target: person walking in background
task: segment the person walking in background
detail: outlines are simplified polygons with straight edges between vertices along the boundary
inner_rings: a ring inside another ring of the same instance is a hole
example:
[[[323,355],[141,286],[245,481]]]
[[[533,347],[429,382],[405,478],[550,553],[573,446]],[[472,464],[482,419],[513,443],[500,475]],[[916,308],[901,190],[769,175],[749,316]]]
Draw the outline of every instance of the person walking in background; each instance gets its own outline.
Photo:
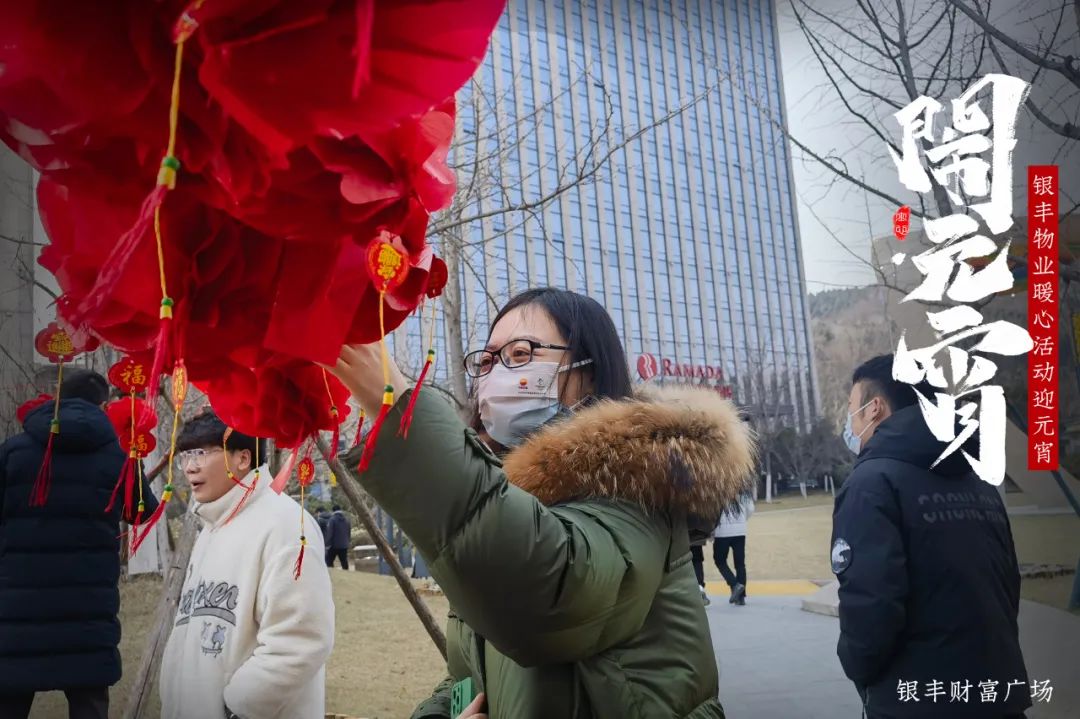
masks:
[[[334,559],[338,559],[343,570],[349,570],[348,554],[351,544],[351,523],[339,505],[333,505],[333,511],[328,520],[325,532],[326,542],[326,567],[333,567]]]
[[[747,576],[745,561],[745,552],[747,523],[755,508],[755,504],[752,496],[744,495],[736,508],[724,513],[714,532],[713,553],[714,562],[732,591],[728,603],[745,606]],[[727,565],[727,557],[729,549],[733,556],[734,571]]]
[[[30,494],[44,456],[55,405],[49,400],[28,411],[22,419],[24,431],[0,445],[0,719],[26,719],[38,691],[64,690],[72,719],[107,719],[110,687],[121,679],[119,603],[120,550],[119,525],[121,518],[131,523],[135,517],[123,516],[123,502],[105,511],[127,457],[103,408],[109,397],[109,384],[102,375],[85,369],[69,368],[60,389],[60,431],[53,440],[51,488],[44,506],[29,507]],[[158,503],[144,479],[142,490],[147,517]]]
[[[978,435],[947,456],[948,443],[937,439],[924,420],[916,392],[932,398],[937,390],[925,381],[916,387],[893,379],[893,355],[881,355],[866,362],[853,372],[844,439],[857,458],[853,470],[836,496],[830,561],[838,582],[840,636],[836,647],[840,663],[861,697],[867,719],[921,717],[946,719],[953,716],[1005,719],[1021,717],[1032,702],[1017,630],[1021,579],[1007,511],[998,490],[975,473],[965,455],[979,457]],[[925,696],[905,701],[905,687],[918,689],[967,677],[1000,683],[999,690],[1012,681],[1022,688],[1001,694],[1001,700],[966,712],[960,704],[932,703]]]
[[[698,517],[689,516],[688,522],[691,556],[692,564],[704,606],[709,606],[711,602],[706,591],[704,571],[704,547],[713,529],[711,525],[707,523],[703,525]]]
[[[327,536],[327,528],[331,514],[325,506],[321,505],[315,518],[323,535],[327,548],[329,548],[329,544],[326,540]]]

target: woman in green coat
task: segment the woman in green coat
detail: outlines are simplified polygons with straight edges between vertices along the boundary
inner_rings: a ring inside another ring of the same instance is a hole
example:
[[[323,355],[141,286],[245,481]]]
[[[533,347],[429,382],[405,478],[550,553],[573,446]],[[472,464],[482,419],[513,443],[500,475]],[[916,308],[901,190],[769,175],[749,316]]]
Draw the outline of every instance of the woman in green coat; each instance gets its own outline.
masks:
[[[722,718],[717,670],[708,623],[690,561],[688,525],[712,522],[751,488],[755,443],[732,403],[706,387],[635,394],[615,327],[605,310],[591,298],[563,290],[541,289],[518,295],[496,317],[485,348],[467,355],[466,370],[473,378],[477,414],[469,427],[437,392],[427,389],[418,397],[407,439],[399,436],[398,425],[409,400],[409,384],[394,366],[390,370],[398,401],[386,421],[362,484],[409,536],[449,601],[447,679],[416,709],[415,718],[450,718],[452,690],[483,693],[487,716],[497,719]],[[378,345],[344,347],[334,371],[370,415],[380,409],[384,383]]]

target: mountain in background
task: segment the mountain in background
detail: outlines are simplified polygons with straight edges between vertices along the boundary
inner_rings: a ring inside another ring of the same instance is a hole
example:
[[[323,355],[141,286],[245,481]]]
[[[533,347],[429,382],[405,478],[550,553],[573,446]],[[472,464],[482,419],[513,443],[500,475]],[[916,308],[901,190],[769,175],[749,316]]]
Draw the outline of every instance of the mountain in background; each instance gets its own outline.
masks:
[[[900,326],[889,316],[889,290],[880,284],[861,288],[826,290],[809,296],[814,351],[823,414],[838,431],[844,426],[853,370],[862,362],[874,356],[894,352],[900,337]],[[1059,359],[1059,383],[1062,433],[1061,460],[1074,474],[1080,471],[1080,382],[1076,369],[1076,360],[1068,333],[1068,313],[1063,307]],[[1028,358],[1027,354],[1016,357],[990,356],[999,367],[993,383],[1003,387],[1007,400],[1026,421],[1027,411],[1027,374]],[[1027,328],[1027,300],[1025,292],[998,297],[981,309],[985,323],[1003,320]]]
[[[809,295],[809,302],[816,367],[823,414],[838,431],[843,427],[847,412],[847,404],[853,370],[862,362],[872,357],[893,352],[899,337],[899,328],[889,319],[887,309],[887,289],[881,286],[870,286],[862,288],[832,289]]]

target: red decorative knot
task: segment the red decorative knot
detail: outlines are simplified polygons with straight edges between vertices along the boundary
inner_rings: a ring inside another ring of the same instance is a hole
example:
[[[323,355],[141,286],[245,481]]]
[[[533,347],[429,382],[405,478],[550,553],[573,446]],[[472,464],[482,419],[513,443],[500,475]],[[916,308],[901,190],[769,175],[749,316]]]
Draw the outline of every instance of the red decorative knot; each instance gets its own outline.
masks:
[[[384,230],[380,234],[378,239],[370,243],[367,256],[367,267],[370,275],[380,292],[390,292],[403,282],[408,273],[409,268],[408,257],[404,249],[399,247],[400,243],[400,238]]]
[[[71,358],[76,354],[74,346],[70,336],[57,323],[53,322],[35,336],[35,350],[54,364]]]
[[[314,464],[310,457],[305,457],[300,463],[297,468],[297,474],[300,485],[304,487],[308,486],[314,478],[315,469]]]

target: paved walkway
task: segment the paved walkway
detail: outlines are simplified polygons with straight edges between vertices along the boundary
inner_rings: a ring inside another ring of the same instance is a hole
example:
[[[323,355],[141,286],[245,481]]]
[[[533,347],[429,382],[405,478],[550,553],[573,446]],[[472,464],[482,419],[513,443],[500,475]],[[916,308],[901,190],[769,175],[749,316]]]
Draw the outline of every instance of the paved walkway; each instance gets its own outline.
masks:
[[[729,719],[860,719],[862,705],[851,683],[845,677],[835,652],[839,629],[838,619],[801,610],[802,595],[769,591],[771,582],[759,586],[769,595],[749,596],[745,607],[728,605],[725,585],[722,593],[711,585],[712,603],[707,610],[720,673],[720,700]],[[1050,680],[1053,690],[1050,703],[1037,703],[1027,712],[1028,719],[1073,719],[1080,716],[1080,618],[1040,604],[1022,601],[1020,616],[1021,643],[1031,680]]]
[[[745,606],[730,606],[725,593],[712,595],[712,603],[707,610],[720,673],[720,699],[728,719],[858,719],[861,715],[861,702],[852,685],[844,675],[835,653],[839,629],[838,620],[801,610],[801,596],[749,596]]]

